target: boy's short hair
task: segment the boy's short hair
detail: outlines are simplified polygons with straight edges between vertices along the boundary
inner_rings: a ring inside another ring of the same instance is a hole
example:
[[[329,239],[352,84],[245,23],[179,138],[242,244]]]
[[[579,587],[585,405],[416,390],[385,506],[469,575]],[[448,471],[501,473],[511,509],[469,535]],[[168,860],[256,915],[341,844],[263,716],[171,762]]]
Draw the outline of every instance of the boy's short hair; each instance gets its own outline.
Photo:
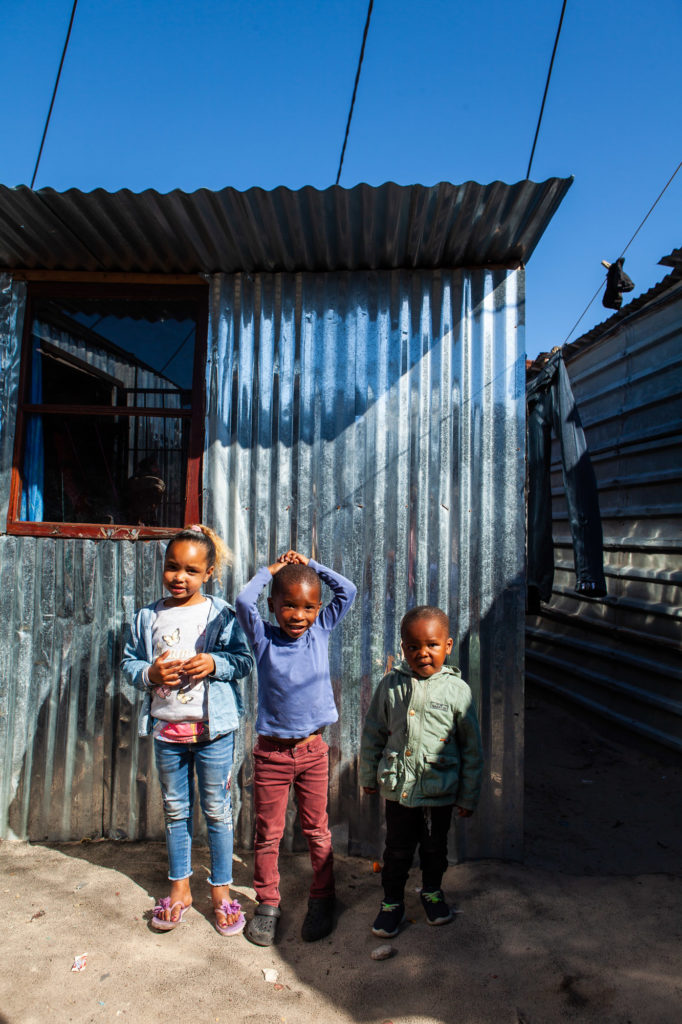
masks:
[[[401,638],[403,638],[406,630],[414,621],[425,619],[436,619],[449,637],[450,631],[450,625],[448,616],[443,610],[435,606],[423,605],[419,605],[409,610],[402,619],[400,625]]]
[[[273,576],[271,588],[271,596],[273,597],[280,593],[292,584],[316,584],[319,590],[321,598],[321,584],[319,576],[311,566],[298,563],[288,563]]]

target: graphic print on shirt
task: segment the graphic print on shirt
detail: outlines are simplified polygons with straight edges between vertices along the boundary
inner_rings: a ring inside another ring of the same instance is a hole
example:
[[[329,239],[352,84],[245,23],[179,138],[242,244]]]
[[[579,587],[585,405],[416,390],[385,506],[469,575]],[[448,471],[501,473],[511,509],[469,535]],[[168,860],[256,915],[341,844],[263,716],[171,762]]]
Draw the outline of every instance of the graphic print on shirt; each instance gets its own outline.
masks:
[[[196,653],[203,651],[205,642],[206,626],[198,623],[196,626],[197,638],[193,649],[188,647],[184,648],[179,647],[181,637],[179,626],[171,632],[163,634],[154,649],[154,657],[157,658],[166,652],[169,652],[171,660],[187,661],[194,657]],[[181,704],[187,704],[194,700],[192,690],[203,683],[203,680],[195,681],[181,673],[182,682],[179,687],[157,686],[156,695],[167,700],[174,695]]]

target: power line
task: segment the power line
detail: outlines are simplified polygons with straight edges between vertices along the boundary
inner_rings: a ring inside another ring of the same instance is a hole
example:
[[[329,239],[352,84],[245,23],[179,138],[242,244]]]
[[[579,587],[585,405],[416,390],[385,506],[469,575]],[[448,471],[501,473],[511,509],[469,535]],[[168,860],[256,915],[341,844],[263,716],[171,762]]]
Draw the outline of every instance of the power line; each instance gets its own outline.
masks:
[[[65,41],[57,74],[52,94],[52,96],[43,132],[39,150],[31,182],[31,189],[33,189],[37,174],[48,129],[63,66],[67,50],[76,10],[78,0],[74,0],[70,19]]]
[[[682,166],[682,160],[677,166],[673,173],[641,222],[620,255],[622,257],[625,253],[656,206]]]
[[[540,111],[527,170],[525,178],[529,179],[535,150],[543,115],[544,109],[549,87],[554,61],[557,49],[563,21],[567,0],[563,0],[561,13],[549,67]]]
[[[682,166],[682,160],[678,165],[653,203],[645,216],[622,251],[619,258],[623,257],[626,252],[649,217],[668,188],[672,182]],[[582,313],[569,332],[562,344],[565,345],[570,337],[586,314],[593,303],[603,288],[603,282],[599,287]]]
[[[193,326],[188,333],[180,343],[176,349],[163,365],[159,371],[161,375],[180,352],[194,332],[196,328]]]
[[[374,0],[369,0],[367,15],[364,29],[361,49],[356,73],[352,97],[346,127],[339,165],[335,183],[338,185],[340,179],[346,147],[348,139],[353,112],[361,71],[363,61],[366,42],[370,23]]]

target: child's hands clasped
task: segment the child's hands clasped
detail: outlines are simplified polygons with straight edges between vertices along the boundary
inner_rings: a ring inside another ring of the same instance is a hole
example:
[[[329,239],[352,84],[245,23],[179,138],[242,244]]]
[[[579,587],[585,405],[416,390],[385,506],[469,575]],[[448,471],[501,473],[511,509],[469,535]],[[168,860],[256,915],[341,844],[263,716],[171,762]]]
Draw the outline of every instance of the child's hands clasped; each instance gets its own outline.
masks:
[[[268,567],[270,572],[273,576],[283,568],[287,564],[300,564],[307,565],[309,562],[309,558],[291,549],[279,556],[275,563],[272,564]]]
[[[213,658],[210,654],[201,652],[196,654],[190,659],[183,663],[182,672],[195,681],[200,681],[215,672],[215,662]]]
[[[154,685],[176,688],[181,685],[183,675],[187,676],[197,682],[216,672],[214,658],[208,653],[199,653],[186,661],[169,658],[169,651],[165,651],[149,666],[148,675],[150,682]]]
[[[149,681],[154,685],[170,687],[178,687],[181,682],[181,673],[183,661],[169,657],[170,651],[165,651],[151,664],[148,670]]]

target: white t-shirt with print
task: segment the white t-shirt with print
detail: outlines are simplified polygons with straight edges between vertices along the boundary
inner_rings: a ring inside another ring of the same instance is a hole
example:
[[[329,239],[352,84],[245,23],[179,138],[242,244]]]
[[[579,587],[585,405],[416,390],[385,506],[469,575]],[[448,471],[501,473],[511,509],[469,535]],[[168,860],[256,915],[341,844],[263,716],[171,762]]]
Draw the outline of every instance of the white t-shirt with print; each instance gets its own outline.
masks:
[[[195,654],[203,651],[207,624],[211,603],[208,599],[198,604],[166,607],[162,598],[155,607],[156,618],[152,626],[152,640],[154,660],[167,651],[169,660],[190,660]],[[208,692],[206,680],[196,681],[182,674],[180,687],[155,686],[152,691],[151,713],[153,717],[164,722],[208,721]]]

